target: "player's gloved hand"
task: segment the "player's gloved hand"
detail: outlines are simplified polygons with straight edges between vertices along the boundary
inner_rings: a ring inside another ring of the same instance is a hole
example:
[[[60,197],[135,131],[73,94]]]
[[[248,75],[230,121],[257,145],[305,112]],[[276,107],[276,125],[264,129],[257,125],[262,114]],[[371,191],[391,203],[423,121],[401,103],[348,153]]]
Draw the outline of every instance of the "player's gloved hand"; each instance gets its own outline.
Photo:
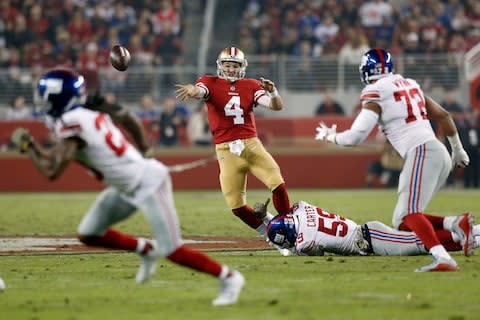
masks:
[[[26,152],[33,142],[33,139],[28,130],[24,128],[18,128],[13,131],[13,132],[11,136],[11,141],[14,145],[18,147],[20,152],[22,153]]]
[[[462,148],[458,148],[460,149],[452,149],[452,168],[456,166],[462,168],[467,167],[470,161],[470,160],[468,155],[464,149]]]
[[[271,96],[275,96],[278,95],[278,92],[275,86],[275,83],[272,81],[268,79],[261,77],[260,80],[262,86],[265,90],[269,92]]]
[[[270,201],[270,197],[269,199],[268,197],[265,203],[260,203],[258,202],[254,204],[253,208],[253,212],[255,216],[263,220],[266,217],[267,213],[267,208]]]
[[[447,138],[452,148],[452,169],[456,166],[463,168],[469,165],[470,160],[468,155],[464,149],[459,137],[458,133],[456,133],[452,136],[447,136]]]
[[[196,97],[199,92],[199,90],[196,86],[192,84],[189,84],[183,85],[178,84],[174,86],[178,89],[175,90],[176,98],[181,101],[184,101],[192,97]]]
[[[329,128],[324,122],[320,122],[318,127],[316,129],[317,133],[315,137],[316,140],[326,141],[330,142],[335,143],[336,130],[337,126],[338,125],[334,124]]]

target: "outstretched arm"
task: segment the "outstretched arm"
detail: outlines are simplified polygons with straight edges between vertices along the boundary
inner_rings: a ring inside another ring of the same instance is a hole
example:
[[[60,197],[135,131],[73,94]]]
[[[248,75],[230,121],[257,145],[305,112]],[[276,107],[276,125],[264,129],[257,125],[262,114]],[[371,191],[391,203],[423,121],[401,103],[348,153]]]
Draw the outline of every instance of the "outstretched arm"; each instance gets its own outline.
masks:
[[[189,98],[193,98],[200,99],[205,97],[206,93],[205,89],[193,84],[186,84],[184,85],[178,84],[175,85],[176,89],[175,92],[176,94],[176,98],[182,101],[188,100]]]
[[[23,128],[17,128],[13,133],[11,139],[14,144],[18,147],[20,152],[28,155],[39,172],[50,180],[54,180],[61,176],[64,171],[67,167],[70,161],[74,159],[77,149],[82,142],[75,138],[64,139],[57,143],[52,147],[47,149],[35,142],[27,130]]]
[[[336,133],[336,124],[329,128],[322,123],[317,128],[317,134],[315,138],[317,140],[321,140],[345,146],[350,146],[359,144],[365,140],[378,122],[381,108],[377,104],[371,103],[367,103],[362,109],[355,119],[350,129],[347,130],[340,133]]]

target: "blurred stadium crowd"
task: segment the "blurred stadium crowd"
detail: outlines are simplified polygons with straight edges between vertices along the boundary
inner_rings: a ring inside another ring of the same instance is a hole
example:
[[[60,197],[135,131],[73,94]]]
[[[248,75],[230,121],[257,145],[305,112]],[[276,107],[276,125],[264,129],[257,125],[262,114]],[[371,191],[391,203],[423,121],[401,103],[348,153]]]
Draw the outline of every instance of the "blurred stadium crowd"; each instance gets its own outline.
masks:
[[[358,57],[371,46],[386,47],[394,54],[464,53],[480,40],[480,2],[475,0],[396,0],[392,1],[374,0],[313,1],[291,0],[249,0],[241,1],[243,9],[240,20],[232,20],[232,28],[238,27],[237,43],[248,55],[301,55],[306,54],[314,56],[334,54],[344,61],[358,64]],[[134,63],[144,65],[169,65],[181,63],[185,44],[181,38],[189,16],[181,0],[138,1],[48,0],[40,1],[0,0],[0,66],[10,68],[10,77],[15,78],[15,68],[27,67],[35,71],[60,64],[75,67],[88,75],[100,67],[108,65],[108,53],[111,46],[118,43],[127,46],[135,57]],[[97,88],[98,79],[90,75],[90,87]]]
[[[452,112],[467,141],[471,141],[474,152],[478,153],[477,131],[480,116],[467,105],[455,100],[454,90],[458,90],[458,71],[465,53],[480,41],[480,0],[232,0],[229,4],[237,10],[238,18],[233,20],[230,14],[222,13],[216,17],[227,22],[228,29],[214,31],[228,33],[229,44],[237,45],[248,55],[251,66],[248,71],[249,77],[265,74],[277,79],[278,65],[271,63],[277,57],[287,57],[287,67],[288,81],[284,86],[290,90],[303,90],[326,91],[314,114],[321,115],[330,112],[340,115],[349,113],[327,93],[337,85],[337,64],[345,64],[345,83],[361,87],[357,72],[360,57],[371,47],[383,47],[401,58],[397,66],[401,66],[407,75],[417,79],[428,89],[428,81],[440,86],[444,92],[442,104]],[[178,134],[188,135],[191,142],[197,145],[207,145],[211,143],[206,117],[199,105],[194,110],[183,105],[175,105],[175,99],[166,92],[156,96],[151,88],[157,85],[152,74],[155,67],[169,68],[184,65],[187,47],[198,45],[185,40],[185,31],[189,29],[192,16],[200,13],[188,11],[192,4],[179,0],[128,0],[124,1],[106,0],[0,0],[0,70],[0,103],[9,105],[9,110],[1,114],[12,120],[32,118],[32,82],[47,69],[59,65],[75,68],[85,76],[90,93],[102,88],[107,99],[118,100],[127,91],[130,104],[136,107],[140,117],[152,123],[155,135],[162,135],[162,128],[173,126],[174,138],[151,137],[166,146],[179,144]],[[141,72],[120,73],[109,66],[108,56],[110,49],[115,43],[125,45],[134,57],[131,69]],[[448,60],[428,60],[436,54]],[[166,78],[166,85],[171,87],[176,80]],[[125,91],[125,83],[130,82],[136,86]],[[268,69],[262,69],[262,62],[267,60]],[[206,0],[199,0],[203,9]],[[332,86],[325,85],[332,78]],[[217,44],[214,36],[212,48]],[[190,63],[197,61],[189,57]]]
[[[250,54],[275,54],[298,55],[307,50],[311,55],[338,54],[340,59],[356,58],[351,62],[358,63],[357,55],[351,52],[356,50],[363,53],[371,47],[389,48],[391,54],[410,53],[422,54],[443,53],[464,53],[480,40],[480,2],[476,0],[409,0],[403,1],[365,0],[348,0],[338,1],[334,0],[316,1],[281,0],[249,0],[243,12],[239,32],[239,44]]]

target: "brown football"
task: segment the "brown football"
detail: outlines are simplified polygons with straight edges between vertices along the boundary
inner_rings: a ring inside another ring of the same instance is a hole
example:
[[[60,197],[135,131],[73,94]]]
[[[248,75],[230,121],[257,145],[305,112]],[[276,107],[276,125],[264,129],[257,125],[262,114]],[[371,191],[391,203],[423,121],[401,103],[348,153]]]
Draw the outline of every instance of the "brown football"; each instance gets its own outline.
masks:
[[[116,45],[111,48],[109,59],[112,66],[116,69],[120,71],[124,71],[128,68],[131,58],[130,52],[124,47],[119,45]]]

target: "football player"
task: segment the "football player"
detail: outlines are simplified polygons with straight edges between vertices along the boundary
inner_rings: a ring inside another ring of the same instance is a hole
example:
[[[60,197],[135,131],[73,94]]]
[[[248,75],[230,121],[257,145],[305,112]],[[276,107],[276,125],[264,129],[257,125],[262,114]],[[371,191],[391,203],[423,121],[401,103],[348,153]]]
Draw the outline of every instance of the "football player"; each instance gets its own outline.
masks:
[[[40,173],[53,181],[61,176],[70,163],[75,161],[89,169],[108,186],[97,198],[80,223],[77,230],[79,240],[87,245],[104,247],[135,252],[140,255],[140,267],[136,275],[136,283],[143,283],[153,275],[157,260],[161,257],[166,257],[173,262],[217,277],[220,281],[220,292],[217,298],[213,301],[213,305],[228,305],[236,302],[245,281],[242,274],[222,264],[202,253],[191,249],[184,245],[173,199],[171,180],[167,167],[154,159],[146,159],[129,143],[107,114],[85,108],[85,85],[84,78],[71,70],[63,69],[53,69],[41,77],[38,83],[38,94],[46,105],[47,114],[54,119],[52,130],[59,141],[50,148],[44,148],[36,143],[25,129],[19,127],[12,135],[12,141],[19,147],[21,152],[27,153]],[[115,230],[110,226],[131,216],[137,209],[141,209],[152,228],[155,240],[140,238]]]
[[[322,209],[303,201],[299,201],[293,205],[292,210],[289,214],[276,216],[268,222],[267,231],[268,239],[275,245],[295,251],[298,255],[322,255],[326,252],[342,255],[369,255],[394,256],[427,255],[428,251],[415,233],[393,229],[378,221],[371,221],[361,225],[349,219]],[[441,228],[434,231],[442,240],[442,244],[450,251],[456,251],[463,250],[460,241],[463,235],[461,230],[454,228],[447,230]],[[255,214],[262,219],[268,219],[266,216],[268,201],[264,204],[258,202],[254,206]],[[475,238],[475,247],[480,246],[480,226],[475,226],[475,230],[478,234]]]
[[[271,80],[260,78],[260,80],[245,78],[247,63],[244,53],[236,47],[229,47],[222,50],[218,56],[217,63],[217,76],[201,76],[194,84],[176,85],[177,99],[184,100],[189,98],[204,99],[207,106],[209,124],[213,135],[217,157],[220,169],[220,181],[221,189],[228,205],[237,217],[260,234],[264,235],[266,225],[253,214],[253,209],[247,204],[246,195],[247,173],[250,172],[266,185],[271,190],[274,207],[279,214],[287,214],[290,209],[290,204],[286,186],[279,167],[275,160],[267,151],[257,136],[254,114],[254,107],[262,107],[277,111],[283,109],[283,102],[275,85]]]
[[[374,48],[364,54],[359,69],[362,81],[366,85],[361,94],[362,109],[354,121],[350,129],[340,133],[336,133],[336,124],[330,128],[321,123],[317,129],[316,139],[344,146],[356,145],[364,141],[375,126],[379,123],[388,140],[405,161],[399,180],[398,191],[399,196],[393,215],[392,223],[395,228],[415,232],[429,251],[433,258],[433,262],[416,270],[420,272],[437,271],[456,271],[458,267],[456,262],[445,249],[435,232],[435,228],[443,227],[448,230],[455,228],[462,231],[461,243],[466,256],[471,255],[473,242],[472,235],[473,218],[469,213],[456,217],[443,217],[428,215],[424,211],[434,194],[445,182],[453,166],[466,167],[469,163],[469,158],[462,145],[455,125],[450,114],[430,97],[425,96],[419,84],[414,80],[394,73],[394,63],[390,53],[380,48]],[[451,158],[445,146],[436,137],[429,120],[435,120],[447,137],[452,148]]]

